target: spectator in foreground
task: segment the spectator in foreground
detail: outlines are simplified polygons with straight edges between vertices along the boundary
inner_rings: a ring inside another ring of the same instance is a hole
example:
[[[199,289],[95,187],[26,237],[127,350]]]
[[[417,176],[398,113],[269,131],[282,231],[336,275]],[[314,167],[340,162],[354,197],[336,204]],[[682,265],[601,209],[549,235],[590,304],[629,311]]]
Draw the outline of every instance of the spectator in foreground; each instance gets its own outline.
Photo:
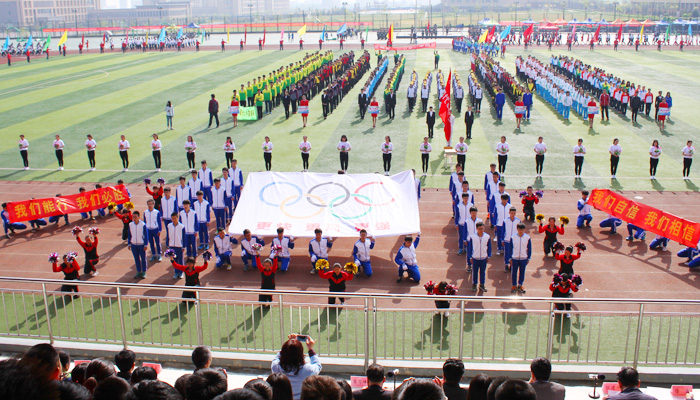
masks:
[[[442,368],[443,372],[443,377],[442,388],[448,400],[467,400],[467,390],[460,386],[460,382],[463,376],[465,368],[462,360],[452,359],[447,359]]]
[[[83,385],[86,379],[86,377],[87,363],[83,363],[73,367],[71,374],[71,381],[76,384],[81,385]]]
[[[148,381],[143,381],[133,386],[129,400],[181,400],[185,397],[180,395],[176,389],[167,383],[155,380],[146,380]]]
[[[640,384],[639,375],[635,369],[631,367],[624,367],[617,373],[618,382],[622,391],[607,398],[610,400],[657,400],[655,397],[642,393],[639,388]]]
[[[495,400],[496,398],[496,393],[498,389],[502,384],[510,379],[509,377],[505,376],[498,376],[500,377],[493,378],[489,386],[487,391],[487,395],[486,399],[489,400]]]
[[[565,388],[563,385],[549,381],[551,374],[552,367],[550,361],[544,357],[540,357],[533,360],[530,367],[531,373],[531,378],[529,382],[537,394],[537,400],[565,400]]]
[[[239,388],[228,391],[216,397],[214,400],[264,400],[262,396],[256,392],[252,390],[243,388]]]
[[[212,356],[211,351],[208,347],[204,346],[198,346],[193,350],[191,358],[193,363],[195,367],[195,372],[200,369],[210,368],[212,361]]]
[[[130,378],[131,385],[134,385],[143,381],[150,380],[157,380],[157,373],[155,369],[149,366],[142,366],[135,369],[134,370]]]
[[[495,396],[495,400],[538,400],[537,394],[531,385],[527,382],[516,379],[509,379],[498,387]]]
[[[293,396],[292,387],[288,377],[282,373],[271,373],[267,379],[267,383],[271,386],[273,393],[272,400],[293,400]]]
[[[92,394],[83,386],[70,381],[64,381],[59,382],[56,388],[58,392],[59,399],[64,400],[92,400]]]
[[[445,397],[443,390],[438,384],[431,380],[425,379],[408,378],[394,393],[392,398],[398,400],[443,400]]]
[[[189,400],[211,400],[217,396],[227,391],[228,379],[226,375],[222,370],[218,369],[205,368],[197,370],[187,381],[186,390],[186,398]]]
[[[114,362],[119,371],[117,374],[117,376],[129,382],[131,379],[132,373],[135,367],[135,363],[136,357],[135,353],[131,350],[126,349],[121,351],[115,355]]]
[[[467,400],[487,400],[487,393],[492,380],[491,378],[484,374],[477,374],[470,382],[468,391]]]
[[[283,373],[290,380],[294,400],[299,400],[301,395],[302,382],[308,377],[320,374],[322,367],[318,357],[313,349],[315,342],[309,335],[305,336],[309,359],[308,363],[304,356],[304,348],[301,342],[297,338],[297,334],[290,334],[287,341],[283,345],[280,352],[276,356],[271,365],[271,371],[274,373]]]
[[[93,392],[93,400],[126,400],[131,390],[129,383],[115,375],[112,375],[100,381],[95,388]]]
[[[8,359],[0,362],[0,398],[5,399],[40,400],[57,398],[58,394],[56,387],[50,380],[43,379],[29,366],[16,359]]]
[[[26,350],[20,359],[19,363],[28,367],[41,379],[45,381],[51,381],[59,379],[61,374],[61,365],[58,351],[51,344],[42,343],[33,346]]]
[[[385,382],[385,374],[384,369],[381,365],[375,364],[371,364],[366,371],[367,383],[367,387],[353,392],[353,400],[390,400],[392,397],[392,392],[384,389],[383,386]]]
[[[59,355],[59,359],[61,366],[61,373],[60,380],[65,381],[71,381],[71,375],[69,371],[70,369],[71,359],[70,354],[62,350],[58,351]]]
[[[273,390],[269,383],[267,383],[263,378],[258,378],[248,381],[244,386],[245,389],[249,389],[257,393],[266,400],[272,400]]]
[[[116,372],[113,364],[109,361],[103,358],[98,358],[92,360],[88,365],[86,370],[84,386],[93,393],[99,383],[110,377],[115,376]]]
[[[343,400],[343,391],[342,389],[335,379],[329,376],[312,375],[302,381],[300,400]]]

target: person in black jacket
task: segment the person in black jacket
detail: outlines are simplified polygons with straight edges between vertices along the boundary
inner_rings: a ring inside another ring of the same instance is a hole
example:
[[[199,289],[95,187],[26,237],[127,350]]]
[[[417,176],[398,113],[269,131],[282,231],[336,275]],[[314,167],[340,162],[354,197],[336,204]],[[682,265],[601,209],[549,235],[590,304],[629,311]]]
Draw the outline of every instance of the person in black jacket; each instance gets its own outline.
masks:
[[[329,112],[330,95],[328,90],[324,91],[322,96],[321,98],[323,114],[324,119],[326,119]]]
[[[288,119],[290,115],[290,110],[289,110],[291,99],[289,92],[289,90],[285,90],[283,97],[282,96],[282,101],[285,112],[286,119]]]
[[[631,114],[632,112],[631,118],[633,123],[637,123],[637,116],[640,109],[642,105],[641,99],[638,92],[635,92],[635,93],[630,102]]]
[[[366,85],[362,90],[358,96],[358,105],[361,119],[365,119],[364,118],[366,110],[367,102]]]
[[[463,376],[465,369],[463,362],[461,360],[452,358],[446,360],[442,367],[443,371],[443,382],[442,386],[445,394],[448,400],[466,400],[468,393],[466,389],[462,388],[459,383]]]
[[[389,118],[393,120],[395,116],[396,96],[393,90],[391,88],[387,97]]]
[[[473,126],[474,120],[474,113],[471,106],[468,106],[466,112],[465,110],[465,115],[464,119],[466,127],[466,137],[467,139],[471,139],[472,126]]]
[[[358,400],[390,400],[392,397],[392,392],[384,389],[383,386],[385,379],[384,369],[381,365],[373,364],[368,367],[366,372],[367,382],[367,387],[363,389],[354,391],[352,394],[353,399]]]
[[[290,94],[290,99],[292,107],[292,114],[296,114],[297,112],[297,108],[299,96],[298,95],[297,87],[298,86],[294,85],[291,87]]]
[[[215,94],[211,94],[211,99],[208,106],[208,111],[210,115],[210,117],[208,127],[211,127],[212,122],[212,118],[216,120],[216,127],[219,127],[219,121],[218,116],[219,106],[218,102],[215,98]]]
[[[432,139],[433,137],[433,128],[435,124],[435,113],[432,106],[430,106],[428,111],[426,115],[426,122],[428,126],[428,137]]]

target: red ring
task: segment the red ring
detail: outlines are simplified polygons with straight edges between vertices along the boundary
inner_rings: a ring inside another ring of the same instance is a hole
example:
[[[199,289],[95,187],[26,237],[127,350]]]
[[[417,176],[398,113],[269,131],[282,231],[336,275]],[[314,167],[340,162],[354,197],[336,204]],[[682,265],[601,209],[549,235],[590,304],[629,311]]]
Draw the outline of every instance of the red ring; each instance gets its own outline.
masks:
[[[395,200],[394,196],[390,201],[384,203],[378,204],[369,204],[362,201],[357,197],[354,197],[355,201],[356,201],[362,205],[367,206],[372,206],[376,207],[385,206],[395,201]],[[372,181],[374,182],[369,182],[364,184],[360,186],[355,190],[354,194],[359,194],[358,192],[363,188],[369,185],[376,184],[384,185],[383,184],[383,182],[377,181]]]

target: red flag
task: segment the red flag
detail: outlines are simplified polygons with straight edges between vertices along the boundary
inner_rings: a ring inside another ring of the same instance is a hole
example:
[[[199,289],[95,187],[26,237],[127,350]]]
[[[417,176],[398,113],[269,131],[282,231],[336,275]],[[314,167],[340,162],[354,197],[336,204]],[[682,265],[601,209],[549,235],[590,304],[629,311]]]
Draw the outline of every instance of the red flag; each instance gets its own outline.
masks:
[[[263,43],[262,41],[263,46],[265,45],[266,37],[266,28],[264,28],[264,30]]]
[[[106,34],[107,33],[103,34],[103,40],[102,42],[103,44],[106,43]]]
[[[622,30],[623,26],[621,24],[617,34],[617,41],[620,42],[622,41]]]
[[[486,43],[490,43],[492,40],[495,33],[495,26],[492,26],[488,33],[486,38],[485,41]]]
[[[244,29],[244,44],[247,44],[247,24]]]
[[[85,40],[84,35],[83,33],[82,38],[81,44],[83,44],[84,46]]]
[[[601,26],[599,24],[595,32],[592,40],[594,41],[592,42],[597,42],[599,39],[600,30]]]
[[[530,24],[530,26],[525,30],[523,34],[525,43],[529,42],[534,30],[533,25],[534,27],[534,24]]]
[[[451,114],[451,102],[450,98],[451,94],[451,68],[447,80],[445,84],[445,90],[443,94],[440,99],[440,108],[439,115],[443,121],[446,140],[449,142],[451,134],[450,118]]]

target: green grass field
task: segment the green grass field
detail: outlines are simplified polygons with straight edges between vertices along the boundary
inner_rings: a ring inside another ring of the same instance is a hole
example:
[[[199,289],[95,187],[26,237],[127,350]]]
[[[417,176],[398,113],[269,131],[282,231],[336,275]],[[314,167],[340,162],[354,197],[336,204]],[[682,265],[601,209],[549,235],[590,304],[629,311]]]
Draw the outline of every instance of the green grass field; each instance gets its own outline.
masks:
[[[227,135],[232,137],[238,148],[236,157],[245,173],[265,169],[260,147],[265,135],[269,135],[275,145],[273,170],[301,171],[298,143],[305,134],[312,144],[311,172],[335,172],[339,167],[336,145],[341,135],[346,133],[353,147],[350,157],[349,173],[377,172],[383,169],[379,147],[385,135],[391,135],[395,146],[392,171],[421,167],[418,145],[427,131],[423,114],[417,109],[409,115],[405,95],[408,75],[414,68],[421,78],[433,65],[431,50],[407,52],[406,74],[399,88],[396,120],[390,121],[381,113],[376,129],[371,129],[371,118],[360,121],[356,103],[359,87],[354,88],[327,120],[323,121],[319,96],[312,100],[308,127],[302,129],[298,114],[285,121],[282,106],[261,121],[241,122],[236,129],[227,113],[221,112],[222,126],[217,129],[207,129],[209,95],[214,92],[225,110],[232,91],[246,81],[303,57],[303,52],[289,51],[122,53],[79,55],[35,60],[30,64],[20,61],[0,73],[0,134],[5,139],[0,146],[0,179],[15,180],[111,182],[121,178],[128,182],[140,182],[143,178],[164,176],[170,183],[187,169],[184,147],[186,136],[193,135],[198,145],[197,162],[206,158],[214,171],[225,165],[222,147]],[[686,140],[697,136],[692,120],[700,102],[695,96],[700,90],[700,74],[697,70],[700,52],[648,51],[643,52],[599,50],[593,53],[582,47],[574,50],[574,55],[595,66],[658,91],[671,92],[674,105],[671,120],[663,131],[652,121],[640,116],[638,126],[614,114],[605,125],[597,121],[590,132],[586,123],[572,113],[570,124],[563,121],[549,106],[536,97],[532,120],[516,131],[512,105],[507,103],[502,124],[496,123],[485,97],[482,113],[475,124],[467,160],[467,172],[480,186],[482,174],[496,158],[495,146],[500,135],[506,135],[511,148],[506,179],[511,187],[520,188],[530,184],[547,189],[607,187],[629,190],[699,190],[695,183],[681,180],[681,150]],[[423,184],[428,187],[445,187],[447,179],[439,149],[444,145],[441,122],[437,124],[429,175]],[[442,49],[441,70],[455,70],[465,82],[469,66],[468,56]],[[574,182],[571,149],[580,136],[588,148],[581,184]],[[549,148],[542,180],[535,181],[532,147],[541,134]],[[648,180],[648,149],[653,139],[659,139],[664,150],[655,182]],[[607,148],[616,136],[624,149],[615,183],[610,181]],[[159,133],[163,146],[163,173],[154,174],[150,148],[151,133]],[[122,173],[116,144],[123,133],[131,143],[131,171]],[[502,63],[514,73],[514,56],[531,54],[543,60],[550,55],[545,49],[527,50],[511,48]],[[23,171],[15,140],[22,132],[30,142],[30,171]],[[57,165],[51,143],[56,133],[66,142],[65,171],[55,171]],[[83,144],[89,132],[97,141],[97,171],[91,173]],[[164,105],[169,99],[175,106],[174,131],[165,131]],[[457,115],[456,137],[464,133],[463,116]],[[434,86],[431,101],[438,105]]]

